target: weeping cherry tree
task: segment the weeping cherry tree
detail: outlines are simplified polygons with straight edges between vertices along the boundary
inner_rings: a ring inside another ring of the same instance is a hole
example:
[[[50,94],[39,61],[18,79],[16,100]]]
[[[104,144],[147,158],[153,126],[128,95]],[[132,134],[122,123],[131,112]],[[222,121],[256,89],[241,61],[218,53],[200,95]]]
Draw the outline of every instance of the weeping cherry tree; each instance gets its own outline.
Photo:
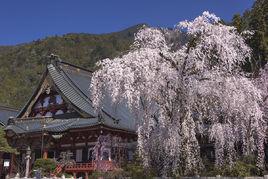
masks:
[[[98,63],[100,69],[93,74],[91,87],[94,105],[100,109],[107,90],[114,103],[127,102],[128,106],[135,115],[137,127],[138,141],[138,150],[144,165],[155,169],[162,176],[176,173],[185,174],[198,173],[203,166],[200,150],[202,140],[206,140],[214,146],[216,166],[221,166],[225,164],[232,165],[239,155],[257,154],[258,165],[262,167],[264,158],[264,143],[266,124],[264,120],[261,107],[262,97],[260,91],[240,68],[243,63],[250,59],[251,51],[243,38],[237,31],[235,27],[227,26],[221,23],[219,18],[209,12],[205,12],[192,21],[182,21],[174,29],[154,28],[143,27],[135,36],[135,41],[128,53],[115,59],[105,59]]]

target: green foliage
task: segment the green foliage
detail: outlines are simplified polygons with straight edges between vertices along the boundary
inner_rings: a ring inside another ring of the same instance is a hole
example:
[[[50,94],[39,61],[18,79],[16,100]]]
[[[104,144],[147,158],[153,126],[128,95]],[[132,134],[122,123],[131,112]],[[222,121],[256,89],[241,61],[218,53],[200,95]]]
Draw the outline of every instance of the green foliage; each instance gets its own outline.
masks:
[[[12,153],[16,153],[16,150],[10,147],[5,137],[5,132],[3,128],[4,127],[0,127],[0,152]]]
[[[151,177],[156,176],[156,174],[152,169],[148,168],[144,168],[141,158],[139,157],[137,153],[135,153],[132,161],[124,164],[122,168],[123,168],[125,178],[126,177],[130,177],[134,179],[145,178],[153,178]]]
[[[90,178],[95,179],[99,179],[97,178],[101,177],[105,179],[115,179],[124,177],[123,171],[121,170],[114,170],[116,171],[102,172],[97,172],[99,171],[93,172],[90,176]]]
[[[147,170],[141,165],[143,164],[138,164],[134,162],[133,164],[132,162],[127,164],[123,167],[124,171],[124,174],[122,174],[126,177],[130,177],[134,179],[145,178],[152,178],[153,174],[153,172],[148,169]]]
[[[122,168],[114,171],[106,172],[95,172],[89,177],[92,178],[96,178],[100,177],[112,179],[119,178],[129,177],[133,179],[138,179],[142,178],[147,179],[153,178],[153,176],[156,176],[154,172],[147,168],[146,170],[143,166],[140,159],[137,154],[136,154],[131,162],[124,163],[122,166]]]
[[[263,171],[259,169],[256,165],[256,161],[254,156],[245,156],[243,157],[233,164],[233,166],[226,165],[221,167],[213,167],[215,166],[211,163],[207,163],[207,166],[206,164],[205,169],[201,175],[204,176],[215,176],[217,175],[235,177],[240,177],[257,176],[261,176],[263,173]]]
[[[127,51],[134,38],[134,32],[135,34],[142,25],[136,25],[125,30],[118,32],[100,35],[86,34],[85,33],[77,34],[72,33],[61,36],[57,36],[49,37],[29,43],[13,46],[0,46],[0,103],[18,108],[23,106],[29,98],[36,87],[44,71],[48,56],[52,53],[57,55],[65,61],[90,69],[95,69],[95,63],[100,60],[108,57],[112,58],[121,54]]]
[[[254,72],[254,74],[258,74],[259,69],[263,67],[267,62],[268,58],[268,20],[267,22],[268,14],[268,1],[266,0],[256,0],[251,10],[249,11],[245,11],[245,12],[242,17],[240,15],[236,14],[233,18],[232,25],[236,26],[239,32],[246,30],[250,30],[255,32],[251,39],[247,40],[248,45],[252,48],[252,62],[248,62],[245,66],[245,70],[249,71],[250,72]]]
[[[149,179],[153,178],[152,175],[145,174],[148,173],[143,169],[137,168],[132,166],[130,170],[128,171],[122,170],[118,170],[106,172],[93,172],[90,176],[90,178],[96,179],[100,177],[103,177],[105,179],[111,179],[124,178],[129,177],[133,179],[139,179],[143,178],[145,179]]]
[[[50,176],[50,172],[51,173],[55,170],[56,166],[56,164],[54,160],[50,159],[37,159],[34,164],[34,170],[39,170],[41,171],[43,176]]]
[[[127,164],[126,165],[124,168],[125,171],[127,176],[135,178],[143,178],[141,177],[145,175],[145,171],[142,165],[138,165],[134,163],[133,164],[131,163]]]
[[[239,33],[240,31],[241,33],[243,26],[243,22],[242,18],[240,14],[235,14],[233,17],[232,21],[232,25],[236,27]]]

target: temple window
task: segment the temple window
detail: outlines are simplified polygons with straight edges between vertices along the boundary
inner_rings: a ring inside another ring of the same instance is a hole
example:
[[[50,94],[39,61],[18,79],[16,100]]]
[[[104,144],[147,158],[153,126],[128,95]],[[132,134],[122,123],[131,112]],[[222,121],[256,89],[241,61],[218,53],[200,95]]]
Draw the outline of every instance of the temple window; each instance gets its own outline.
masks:
[[[49,100],[49,104],[51,105],[56,104],[56,97],[55,96],[51,96]]]
[[[29,116],[32,117],[42,117],[40,116],[52,117],[55,115],[60,115],[68,112],[68,110],[70,110],[69,112],[75,112],[71,109],[69,109],[69,108],[67,104],[66,104],[61,96],[55,90],[51,89],[50,88],[50,93],[48,94],[45,92],[41,94],[40,95],[38,99],[35,103]]]
[[[46,97],[44,100],[43,107],[48,107],[49,105],[49,103],[50,97]]]
[[[63,102],[63,100],[61,96],[59,95],[55,95],[56,100],[56,104],[62,104]]]
[[[76,162],[82,162],[82,149],[77,149],[76,152]]]
[[[44,115],[47,117],[52,117],[54,115],[50,112],[48,112]]]
[[[108,151],[104,151],[102,155],[102,160],[109,160],[109,155]]]
[[[89,148],[88,151],[88,160],[90,161],[94,160],[94,148]]]
[[[38,113],[34,116],[36,117],[40,117],[43,116],[39,113]]]
[[[111,160],[111,154],[110,149],[106,149],[108,148],[105,149],[102,151],[101,160]]]
[[[36,117],[40,117],[43,116],[39,113],[38,113],[34,116]]]
[[[65,113],[61,110],[59,110],[54,114],[57,115],[63,114]]]
[[[131,161],[133,160],[133,151],[132,150],[128,150],[128,160]]]
[[[43,107],[42,106],[42,105],[40,101],[38,101],[35,105],[34,107],[35,109]]]

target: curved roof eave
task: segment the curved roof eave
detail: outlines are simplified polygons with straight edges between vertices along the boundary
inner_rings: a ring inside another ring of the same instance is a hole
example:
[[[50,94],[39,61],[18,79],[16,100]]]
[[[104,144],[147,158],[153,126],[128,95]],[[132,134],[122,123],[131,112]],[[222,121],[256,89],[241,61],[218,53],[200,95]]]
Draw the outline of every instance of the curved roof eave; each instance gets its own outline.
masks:
[[[71,103],[85,113],[92,117],[96,117],[97,116],[91,102],[88,97],[79,90],[77,86],[72,83],[72,82],[60,68],[60,67],[57,66],[57,62],[53,63],[52,63],[47,66],[49,76],[50,76],[53,81],[53,82],[60,91],[70,102]]]

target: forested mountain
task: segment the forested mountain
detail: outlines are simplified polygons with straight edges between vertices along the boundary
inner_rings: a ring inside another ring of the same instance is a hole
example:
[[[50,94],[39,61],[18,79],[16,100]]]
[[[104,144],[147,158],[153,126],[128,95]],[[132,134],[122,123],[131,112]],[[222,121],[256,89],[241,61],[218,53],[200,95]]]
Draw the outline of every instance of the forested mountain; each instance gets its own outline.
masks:
[[[59,55],[65,61],[90,69],[94,68],[95,62],[101,59],[109,57],[115,57],[128,50],[130,45],[133,41],[134,35],[142,25],[142,23],[119,32],[98,35],[81,33],[78,34],[72,33],[61,36],[48,37],[44,39],[38,40],[28,43],[12,46],[0,46],[0,104],[8,105],[19,108],[23,105],[30,96],[39,81],[44,70],[45,65],[49,55],[52,53]]]
[[[247,67],[247,70],[255,72],[255,74],[257,74],[260,68],[264,66],[267,62],[268,58],[268,0],[256,0],[254,3],[253,7],[249,10],[245,11],[243,15],[242,16],[238,14],[234,15],[233,19],[232,24],[233,25],[237,27],[239,31],[249,30],[254,32],[254,34],[251,39],[248,40],[248,44],[249,44],[253,51],[252,52],[253,56],[252,61],[254,63],[248,63],[246,69]]]
[[[8,105],[19,108],[25,103],[35,88],[41,76],[48,58],[49,54],[53,53],[58,55],[66,61],[92,70],[96,61],[108,57],[114,57],[126,52],[133,41],[134,35],[143,24],[139,24],[122,31],[106,34],[96,35],[92,34],[80,33],[78,34],[72,33],[61,36],[48,37],[44,39],[34,41],[30,43],[21,44],[13,46],[0,46],[0,104]],[[253,50],[253,63],[248,63],[245,68],[249,71],[253,71],[257,73],[262,66],[267,63],[268,57],[268,0],[256,0],[252,8],[246,11],[241,15],[237,14],[233,16],[232,25],[237,27],[239,31],[252,30],[255,32],[252,38],[247,42]]]

